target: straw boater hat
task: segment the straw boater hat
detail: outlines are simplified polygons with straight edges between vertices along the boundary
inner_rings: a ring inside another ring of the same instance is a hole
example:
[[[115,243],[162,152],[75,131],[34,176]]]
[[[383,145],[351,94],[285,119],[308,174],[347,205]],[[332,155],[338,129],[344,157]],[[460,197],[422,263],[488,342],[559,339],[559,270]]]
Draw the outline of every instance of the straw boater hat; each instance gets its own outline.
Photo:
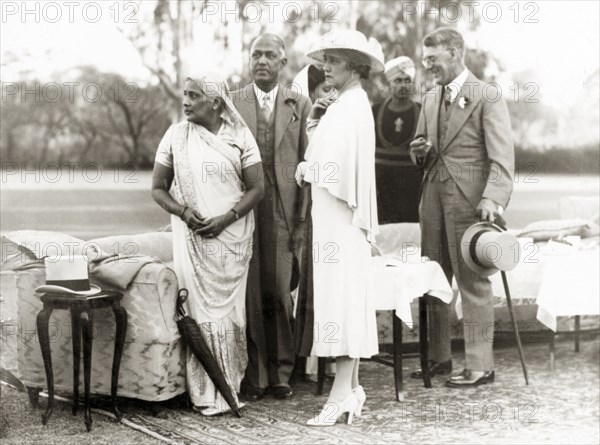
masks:
[[[503,230],[498,226],[492,223],[486,222],[479,222],[469,227],[464,233],[461,244],[461,253],[464,260],[469,268],[480,275],[487,276],[491,275],[499,271],[508,271],[514,269],[517,265],[519,261],[519,251],[517,238],[513,235]]]
[[[99,293],[101,290],[98,286],[90,285],[88,271],[88,261],[87,257],[80,255],[74,255],[57,258],[45,258],[46,284],[36,288],[35,291],[41,293],[66,294],[70,294],[74,296],[89,296]]]
[[[381,46],[378,41],[373,38],[367,39],[363,33],[355,30],[333,30],[322,36],[319,48],[309,52],[307,56],[321,63],[324,63],[324,55],[331,53],[335,54],[344,59],[355,63],[359,65],[365,65],[370,67],[372,72],[376,74],[384,72],[384,56]]]
[[[407,75],[414,81],[416,70],[414,62],[408,57],[404,56],[400,56],[386,62],[385,67],[385,71],[384,73],[387,80],[391,82],[394,79],[399,75],[403,73]]]

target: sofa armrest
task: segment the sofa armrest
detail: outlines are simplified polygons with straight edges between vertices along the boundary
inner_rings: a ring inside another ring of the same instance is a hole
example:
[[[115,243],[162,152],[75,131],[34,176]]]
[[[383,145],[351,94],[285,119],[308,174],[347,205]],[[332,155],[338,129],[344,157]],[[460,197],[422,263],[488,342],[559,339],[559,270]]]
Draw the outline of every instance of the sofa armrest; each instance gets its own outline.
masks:
[[[160,263],[149,263],[142,267],[125,291],[122,304],[128,312],[128,324],[132,334],[137,341],[167,341],[180,336],[175,320],[176,310],[176,299],[178,288],[176,275],[172,269]]]
[[[171,232],[154,232],[132,235],[124,235],[110,236],[91,240],[88,242],[99,246],[101,250],[107,253],[123,255],[144,255],[152,257],[156,257],[166,263],[173,260],[173,244]]]

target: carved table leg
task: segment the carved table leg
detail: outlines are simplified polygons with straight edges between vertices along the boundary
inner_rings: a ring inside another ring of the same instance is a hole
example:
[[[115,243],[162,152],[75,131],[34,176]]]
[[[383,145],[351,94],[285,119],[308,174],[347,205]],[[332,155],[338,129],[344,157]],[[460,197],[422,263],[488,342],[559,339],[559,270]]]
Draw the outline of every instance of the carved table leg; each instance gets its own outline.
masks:
[[[90,400],[90,386],[91,364],[92,353],[93,331],[93,309],[86,311],[88,319],[82,318],[82,326],[84,358],[84,389],[85,393],[84,397],[85,401],[85,424],[88,432],[91,430],[92,424]]]
[[[419,335],[420,355],[421,367],[425,388],[432,388],[428,362],[429,349],[428,338],[428,301],[427,303],[428,296],[419,297]]]
[[[116,302],[113,305],[113,310],[116,322],[116,331],[111,379],[111,394],[113,411],[118,421],[120,421],[122,416],[117,407],[117,395],[119,372],[120,365],[125,339],[127,327],[127,311]]]
[[[38,387],[27,387],[27,390],[30,404],[34,407],[37,408],[39,404],[39,393],[41,389]]]
[[[323,357],[319,357],[318,359],[317,382],[317,395],[322,395],[324,386],[327,358]]]
[[[72,412],[73,416],[77,414],[79,395],[79,381],[80,365],[81,343],[81,311],[76,309],[71,309],[71,328],[72,334],[73,356],[73,391]]]
[[[403,342],[402,335],[402,321],[396,315],[395,309],[392,316],[393,318],[393,363],[396,398],[397,401],[404,401],[403,390],[403,372],[402,368],[403,364],[402,351],[403,347],[402,342]]]
[[[52,366],[51,353],[49,335],[49,319],[53,309],[44,307],[37,315],[37,325],[38,335],[47,379],[48,397],[48,403],[46,411],[42,416],[42,423],[46,425],[54,407],[54,386]]]

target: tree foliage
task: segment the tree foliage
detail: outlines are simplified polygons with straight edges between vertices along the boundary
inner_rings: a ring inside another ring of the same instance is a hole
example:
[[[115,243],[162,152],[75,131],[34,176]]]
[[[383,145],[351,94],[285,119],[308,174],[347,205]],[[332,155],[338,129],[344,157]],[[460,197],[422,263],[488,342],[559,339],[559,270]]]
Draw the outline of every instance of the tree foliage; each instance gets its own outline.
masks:
[[[422,92],[431,85],[421,64],[423,36],[441,26],[453,25],[458,9],[463,17],[469,16],[470,20],[461,21],[461,31],[477,31],[479,19],[463,1],[439,0],[402,1],[389,0],[353,2],[320,0],[308,2],[293,2],[297,7],[288,8],[286,17],[263,14],[258,21],[249,15],[250,8],[268,10],[268,2],[261,0],[240,0],[228,3],[229,14],[214,10],[220,3],[207,0],[145,0],[137,2],[139,12],[136,23],[120,25],[119,29],[140,55],[142,62],[151,74],[152,80],[148,86],[134,84],[118,74],[101,72],[93,67],[78,67],[41,81],[30,80],[2,85],[0,156],[4,162],[97,162],[103,165],[121,165],[150,166],[158,143],[169,123],[181,120],[181,90],[184,78],[193,66],[228,73],[233,89],[251,81],[248,68],[250,44],[255,37],[267,31],[278,33],[285,40],[288,63],[281,75],[282,82],[287,83],[309,62],[305,54],[318,43],[319,37],[334,27],[354,27],[369,37],[375,37],[382,45],[386,61],[402,54],[412,58],[417,68],[417,80]],[[528,91],[525,84],[516,82],[518,100],[511,100],[507,93],[516,143],[521,148],[553,146],[552,136],[559,129],[571,128],[568,121],[557,117],[556,111],[524,99]],[[573,137],[553,140],[560,144],[575,140],[583,145],[598,140],[598,96],[591,94],[578,101],[587,105],[573,110],[581,124]],[[501,66],[491,54],[479,48],[467,48],[466,65],[478,77],[488,81],[488,66]],[[1,63],[21,67],[22,79],[32,79],[30,67],[36,58],[31,55],[5,54]],[[372,103],[389,94],[384,76],[375,76],[364,84]],[[41,92],[30,93],[47,85],[49,81],[57,82],[64,91],[57,100]],[[598,92],[597,72],[586,89]],[[74,83],[72,97],[65,91],[65,81]],[[93,97],[94,88],[88,85],[95,85],[102,93],[100,98]],[[208,47],[213,50],[209,58],[203,51]],[[596,129],[591,133],[583,127]],[[523,72],[520,78],[530,78]]]
[[[126,82],[119,74],[99,72],[95,67],[84,66],[62,73],[52,82],[31,81],[18,83],[3,83],[0,110],[2,114],[1,125],[0,156],[3,162],[15,162],[21,164],[42,163],[74,163],[83,164],[92,162],[105,166],[128,165],[139,167],[148,167],[152,165],[157,143],[169,124],[168,113],[164,106],[166,98],[163,91],[155,86],[142,87],[131,82]]]

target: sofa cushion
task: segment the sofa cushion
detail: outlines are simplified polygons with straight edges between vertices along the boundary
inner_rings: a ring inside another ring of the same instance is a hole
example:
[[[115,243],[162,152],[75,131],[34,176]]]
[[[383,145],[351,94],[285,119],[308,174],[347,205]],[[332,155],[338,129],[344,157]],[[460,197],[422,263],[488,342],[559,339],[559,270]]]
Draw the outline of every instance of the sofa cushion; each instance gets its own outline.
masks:
[[[21,230],[8,233],[2,239],[2,250],[1,267],[3,271],[14,270],[25,270],[34,267],[44,268],[43,259],[45,257],[57,258],[61,256],[74,255],[87,255],[91,258],[98,254],[95,249],[86,242],[82,240],[60,232],[31,230]]]
[[[385,224],[379,226],[379,232],[376,238],[376,245],[381,255],[394,255],[402,257],[406,254],[416,254],[420,247],[421,239],[420,227],[418,223],[395,223],[393,224]]]
[[[105,252],[122,255],[144,255],[158,258],[165,263],[173,260],[173,244],[171,232],[152,232],[143,234],[111,236],[90,240],[89,242],[98,246]]]
[[[26,270],[33,267],[44,267],[43,260],[38,259],[34,253],[26,247],[12,241],[4,236],[0,237],[0,248],[1,252],[0,263],[0,270],[5,271],[9,271]]]
[[[531,237],[536,241],[546,241],[553,238],[561,238],[567,236],[580,236],[584,238],[593,236],[597,236],[600,232],[598,225],[588,220],[580,219],[561,219],[557,220],[545,220],[532,223],[526,226],[518,235],[520,237]]]

